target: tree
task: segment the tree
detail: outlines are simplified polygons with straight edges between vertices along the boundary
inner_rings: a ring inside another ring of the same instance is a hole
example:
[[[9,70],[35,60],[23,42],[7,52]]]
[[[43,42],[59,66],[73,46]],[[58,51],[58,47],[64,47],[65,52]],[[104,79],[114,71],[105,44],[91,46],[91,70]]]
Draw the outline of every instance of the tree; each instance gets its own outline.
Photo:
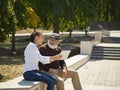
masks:
[[[26,11],[26,7],[30,6],[28,5],[30,4],[24,1],[26,0],[16,0],[14,4],[14,9],[16,16],[16,17],[18,20],[17,26],[20,28],[23,27],[23,28],[27,28],[26,18],[27,20]]]
[[[120,12],[119,13],[120,10],[120,6],[119,8],[120,2],[120,0],[93,0],[95,1],[91,0],[90,0],[90,4],[91,2],[92,6],[93,4],[96,10],[96,16],[94,18],[95,21],[120,21],[120,16],[119,18]]]
[[[27,21],[26,21],[28,26],[32,28],[34,28],[34,32],[35,30],[38,25],[38,24],[40,21],[39,17],[31,7],[26,7],[26,9],[27,13],[26,11],[28,18],[27,16]]]
[[[10,35],[8,34],[12,34],[12,49],[11,47],[13,53],[15,50],[15,33],[17,29],[17,20],[14,10],[13,5],[14,7],[14,2],[16,1],[12,0],[0,0],[0,7],[1,5],[0,12],[0,41],[3,42],[6,38],[6,37]]]
[[[34,32],[37,26],[38,28],[39,21],[40,23],[40,18],[39,17],[36,13],[31,7],[28,1],[24,0],[17,0],[15,3],[14,7],[16,15],[18,19],[18,25],[19,27],[28,28],[26,27],[34,28]]]
[[[79,24],[79,23],[86,20],[86,22],[88,22],[90,17],[90,16],[94,16],[95,15],[94,13],[94,9],[91,3],[90,4],[88,0],[45,0],[47,1],[41,0],[29,0],[27,1],[31,3],[31,6],[35,11],[40,18],[41,21],[45,28],[46,27],[50,27],[52,24],[53,28],[53,32],[59,33],[59,32],[61,29],[62,24],[65,24],[63,25],[67,27],[64,28],[65,31],[65,29],[67,30],[69,26],[69,28],[73,28],[76,24],[76,26],[81,24]],[[86,10],[86,12],[83,11]],[[84,18],[83,20],[81,19]],[[67,24],[71,24],[69,25]],[[64,23],[65,22],[67,23]]]

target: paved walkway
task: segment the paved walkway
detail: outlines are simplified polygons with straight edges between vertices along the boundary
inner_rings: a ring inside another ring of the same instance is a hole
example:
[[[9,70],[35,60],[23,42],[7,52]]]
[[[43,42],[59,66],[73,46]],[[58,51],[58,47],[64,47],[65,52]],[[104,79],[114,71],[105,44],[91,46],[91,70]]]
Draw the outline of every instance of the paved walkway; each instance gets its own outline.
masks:
[[[120,60],[109,60],[103,59],[105,60],[101,59],[103,60],[90,60],[79,69],[77,70],[79,74],[81,82],[83,89],[84,90],[120,90]],[[65,90],[74,90],[70,79],[67,79],[65,82]],[[110,44],[110,46],[116,46],[116,45],[120,46],[120,44]],[[103,44],[98,44],[101,45],[106,45],[105,43]]]

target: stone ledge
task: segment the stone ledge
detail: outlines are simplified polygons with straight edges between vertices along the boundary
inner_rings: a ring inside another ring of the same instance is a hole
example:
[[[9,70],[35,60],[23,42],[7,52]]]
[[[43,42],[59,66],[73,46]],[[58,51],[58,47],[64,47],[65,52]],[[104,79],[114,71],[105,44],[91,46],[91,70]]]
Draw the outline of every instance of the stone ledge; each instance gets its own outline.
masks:
[[[21,77],[15,78],[6,82],[4,82],[0,83],[0,90],[45,90],[46,85],[44,84],[46,83],[35,81],[28,81],[23,79],[23,76],[19,76]],[[89,57],[88,55],[76,55],[74,56],[69,58],[65,60],[66,64],[67,64],[68,68],[77,69],[78,68],[88,61]]]
[[[32,90],[39,88],[43,85],[43,82],[38,82],[38,81],[28,81],[23,79],[23,76],[21,76],[17,78],[15,78],[6,82],[2,82],[2,83],[0,83],[0,90]],[[38,90],[40,90],[40,89],[38,89]],[[41,90],[42,90],[42,89]]]
[[[89,59],[89,55],[82,55],[78,54],[80,55],[76,55],[69,58],[65,60],[67,67],[73,69],[77,69],[87,62]]]

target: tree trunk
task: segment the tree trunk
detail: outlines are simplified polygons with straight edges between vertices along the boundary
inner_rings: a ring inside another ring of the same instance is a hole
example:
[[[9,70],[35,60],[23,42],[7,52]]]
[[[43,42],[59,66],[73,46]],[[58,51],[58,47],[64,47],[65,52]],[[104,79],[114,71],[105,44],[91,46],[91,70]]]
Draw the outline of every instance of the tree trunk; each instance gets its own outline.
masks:
[[[36,28],[34,28],[34,32],[36,32]]]
[[[16,53],[15,44],[15,34],[16,33],[12,32],[12,48],[11,49],[13,54]]]
[[[72,29],[68,29],[67,31],[69,32],[69,38],[72,38]]]
[[[52,19],[54,20],[53,25],[53,33],[59,33],[59,17],[56,16]]]

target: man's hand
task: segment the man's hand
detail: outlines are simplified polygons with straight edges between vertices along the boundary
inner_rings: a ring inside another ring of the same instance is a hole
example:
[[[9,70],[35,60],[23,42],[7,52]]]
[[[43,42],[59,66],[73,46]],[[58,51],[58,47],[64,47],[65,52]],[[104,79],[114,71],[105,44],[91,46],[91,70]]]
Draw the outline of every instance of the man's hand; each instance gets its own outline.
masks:
[[[58,55],[52,56],[50,58],[51,63],[52,62],[57,60],[61,60],[62,56],[61,54],[56,54]]]
[[[57,61],[58,60],[59,60],[63,57],[61,56],[63,55],[59,54],[55,56]]]
[[[53,74],[57,74],[58,72],[58,70],[56,69],[50,69],[49,72]]]
[[[62,72],[62,76],[65,77],[67,76],[67,69],[63,69]]]

